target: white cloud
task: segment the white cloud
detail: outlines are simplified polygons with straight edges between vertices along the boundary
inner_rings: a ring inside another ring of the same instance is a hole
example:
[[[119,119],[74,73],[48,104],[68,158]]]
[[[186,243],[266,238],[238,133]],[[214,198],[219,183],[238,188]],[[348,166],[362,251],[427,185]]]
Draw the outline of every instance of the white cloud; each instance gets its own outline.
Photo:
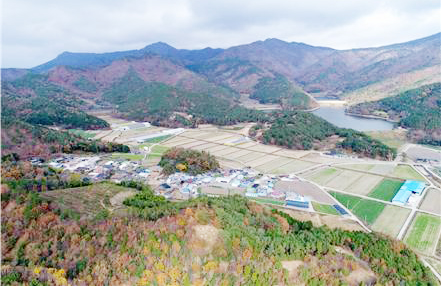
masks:
[[[36,1],[14,0],[4,0],[2,12],[2,67],[32,67],[49,60],[64,51],[83,52],[106,52],[141,48],[150,43],[161,41],[166,42],[178,48],[226,47],[271,38],[275,38],[343,49],[383,45],[406,41],[429,35],[440,31],[439,15],[441,11],[439,0],[370,0],[319,0],[297,1],[275,0],[160,0],[75,0],[44,0]]]

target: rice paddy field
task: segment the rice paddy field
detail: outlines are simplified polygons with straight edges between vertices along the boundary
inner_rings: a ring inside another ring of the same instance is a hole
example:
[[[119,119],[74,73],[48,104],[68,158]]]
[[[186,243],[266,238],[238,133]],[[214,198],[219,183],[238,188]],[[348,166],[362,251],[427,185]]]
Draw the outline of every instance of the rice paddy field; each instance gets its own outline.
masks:
[[[271,173],[276,174],[288,174],[298,172],[304,170],[313,166],[317,165],[317,164],[309,162],[301,161],[297,160],[293,160],[283,165],[276,167],[270,171]]]
[[[431,256],[434,252],[439,238],[441,226],[441,218],[436,216],[431,215],[422,213],[417,213],[407,233],[404,242],[414,249]]]
[[[255,167],[255,169],[263,173],[272,173],[273,170],[277,169],[277,168],[289,163],[295,162],[294,160],[289,158],[277,157],[277,158],[273,160],[260,165]]]
[[[345,189],[343,191],[361,195],[368,195],[374,187],[378,185],[383,179],[383,177],[375,175],[368,174],[364,174],[360,179],[354,182]]]
[[[398,191],[403,184],[403,182],[401,181],[390,179],[385,178],[369,193],[369,197],[371,197],[382,200],[387,201],[391,201],[392,199]]]
[[[385,204],[379,202],[361,198],[345,194],[334,192],[330,192],[331,195],[335,197],[338,201],[348,208],[349,210],[359,218],[364,221],[369,225],[373,225],[374,223],[385,207]]]
[[[305,178],[314,182],[320,185],[324,185],[329,181],[333,179],[336,176],[343,172],[344,171],[334,168],[326,168],[314,172],[305,176]]]
[[[408,209],[390,205],[387,205],[378,217],[372,226],[372,230],[386,234],[394,238],[396,238],[400,232],[401,228],[405,222],[411,211]]]
[[[347,188],[353,183],[358,180],[362,177],[363,173],[345,170],[338,174],[334,176],[334,177],[324,184],[324,186],[340,190],[343,190]]]

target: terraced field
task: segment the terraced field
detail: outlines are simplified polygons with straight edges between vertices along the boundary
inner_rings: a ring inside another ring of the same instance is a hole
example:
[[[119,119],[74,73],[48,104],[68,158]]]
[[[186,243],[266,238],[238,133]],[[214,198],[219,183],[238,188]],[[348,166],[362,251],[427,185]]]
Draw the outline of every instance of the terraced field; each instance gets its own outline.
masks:
[[[270,171],[271,173],[276,174],[287,174],[294,173],[299,171],[304,170],[313,166],[317,164],[313,163],[296,160],[292,160],[286,164],[276,167]]]
[[[425,254],[432,255],[435,250],[439,237],[440,233],[441,223],[441,218],[436,216],[421,213],[417,213],[412,223],[410,228],[406,234],[405,241],[409,246]]]
[[[318,184],[323,186],[324,185],[338,175],[344,171],[334,168],[325,168],[327,169],[322,169],[311,174],[305,175],[306,179],[310,180]]]

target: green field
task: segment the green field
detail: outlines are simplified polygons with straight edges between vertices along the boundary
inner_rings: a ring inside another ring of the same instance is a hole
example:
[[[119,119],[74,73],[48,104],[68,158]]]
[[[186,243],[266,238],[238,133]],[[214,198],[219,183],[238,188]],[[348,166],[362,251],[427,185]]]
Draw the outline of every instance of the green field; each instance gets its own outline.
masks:
[[[313,208],[318,212],[326,213],[328,214],[335,215],[339,215],[339,214],[335,208],[331,205],[325,204],[321,204],[317,202],[312,202]]]
[[[145,143],[159,143],[171,137],[173,135],[166,135],[158,137],[148,139],[143,142]]]
[[[421,252],[431,255],[435,249],[439,238],[438,237],[441,225],[441,218],[436,216],[421,213],[417,213],[416,217],[415,217],[409,230],[406,235],[405,242],[411,247]]]
[[[334,192],[330,192],[330,194],[334,197],[342,204],[349,209],[351,209],[357,204],[358,204],[361,199],[357,197],[340,193]]]
[[[82,137],[86,139],[92,138],[96,136],[96,133],[90,132],[85,131],[80,129],[69,129],[68,132],[72,133],[78,136]]]
[[[425,179],[414,169],[410,166],[406,165],[398,165],[398,166],[394,168],[394,170],[389,174],[392,176],[393,176],[404,179],[409,180],[425,181]]]
[[[374,198],[380,199],[386,201],[391,201],[402,185],[404,183],[401,181],[389,179],[383,179],[374,189],[368,196]]]
[[[341,203],[345,206],[358,217],[370,225],[372,225],[383,210],[385,206],[385,204],[375,201],[364,199],[349,195],[333,192],[329,192],[333,196]]]
[[[143,154],[139,154],[121,153],[112,153],[112,158],[118,158],[131,160],[135,161],[139,161],[143,159],[144,157],[144,155]]]

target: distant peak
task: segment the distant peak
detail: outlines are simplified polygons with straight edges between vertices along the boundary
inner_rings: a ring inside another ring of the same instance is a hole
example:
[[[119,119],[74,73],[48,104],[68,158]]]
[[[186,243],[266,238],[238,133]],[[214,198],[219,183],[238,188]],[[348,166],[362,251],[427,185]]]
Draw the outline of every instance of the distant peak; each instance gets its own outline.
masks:
[[[168,49],[172,49],[174,50],[175,48],[164,42],[160,42],[162,41],[158,42],[157,42],[146,46],[144,49],[155,48]]]

